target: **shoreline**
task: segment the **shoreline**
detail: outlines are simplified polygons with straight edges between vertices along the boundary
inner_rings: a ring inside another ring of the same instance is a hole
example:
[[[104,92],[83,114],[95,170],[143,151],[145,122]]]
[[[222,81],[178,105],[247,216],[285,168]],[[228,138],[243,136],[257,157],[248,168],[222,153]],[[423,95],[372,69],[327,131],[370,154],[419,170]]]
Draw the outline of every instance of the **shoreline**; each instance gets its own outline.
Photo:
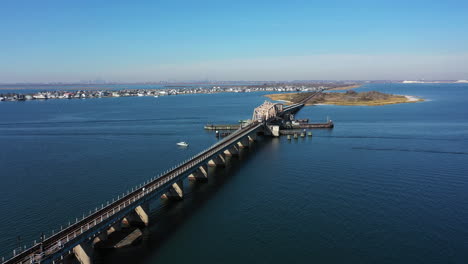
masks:
[[[263,92],[315,92],[336,89],[348,89],[360,87],[361,84],[356,83],[343,86],[344,84],[337,82],[331,82],[327,83],[319,82],[314,83],[282,83],[247,85],[215,85],[203,86],[177,85],[173,84],[162,87],[132,88],[127,85],[120,86],[125,89],[115,89],[115,87],[107,87],[103,85],[92,85],[88,86],[84,85],[55,87],[47,87],[33,88],[25,87],[24,90],[28,90],[26,93],[18,91],[23,89],[9,86],[4,87],[0,87],[0,101],[25,101],[36,100],[59,99],[74,99],[120,97],[137,96],[141,97],[150,96],[157,97],[171,95],[196,94],[238,93]],[[8,90],[18,90],[10,92]]]
[[[417,102],[423,100],[421,101],[425,101],[423,99],[415,97],[416,96],[403,95],[407,98],[408,102]]]
[[[94,89],[84,90],[50,90],[32,91],[27,93],[15,92],[2,92],[0,89],[0,101],[24,101],[37,100],[60,99],[77,99],[100,98],[123,97],[145,97],[149,96],[154,97],[174,95],[201,94],[236,93],[269,92],[313,92],[322,91],[333,87],[333,84],[326,87],[313,84],[304,85],[299,85],[247,86],[223,86],[201,87],[154,88],[124,89],[117,90],[111,89],[102,89],[98,90]]]

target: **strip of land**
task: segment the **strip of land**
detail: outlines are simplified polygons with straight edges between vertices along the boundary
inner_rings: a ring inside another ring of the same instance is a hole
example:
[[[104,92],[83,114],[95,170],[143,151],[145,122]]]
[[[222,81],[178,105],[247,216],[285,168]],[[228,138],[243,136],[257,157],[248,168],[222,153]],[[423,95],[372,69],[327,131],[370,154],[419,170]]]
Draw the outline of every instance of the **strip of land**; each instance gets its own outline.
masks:
[[[95,98],[116,97],[139,96],[152,96],[156,97],[168,95],[199,94],[230,93],[239,93],[262,92],[266,91],[273,92],[314,92],[332,89],[349,89],[352,87],[356,87],[360,84],[356,82],[353,83],[333,82],[325,82],[271,83],[257,84],[210,86],[168,85],[164,87],[133,89],[128,89],[131,85],[123,85],[103,86],[101,90],[99,86],[90,86],[82,87],[79,85],[71,85],[62,87],[57,85],[19,86],[15,88],[6,86],[0,84],[0,101],[21,101],[53,99],[76,99]],[[33,90],[33,92],[22,93],[17,91],[13,92],[1,92],[2,89],[7,90],[11,89],[18,90]],[[47,88],[54,89],[49,91],[43,89]],[[64,89],[73,89],[68,92]]]
[[[388,94],[375,91],[364,92],[358,93],[352,90],[349,90],[343,93],[331,93],[327,92],[319,94],[313,97],[306,102],[306,105],[317,105],[324,104],[328,105],[367,106],[375,106],[392,104],[409,103],[424,101],[423,99],[411,96]],[[312,94],[307,92],[305,93],[293,93],[271,94],[264,96],[276,101],[282,101],[288,104],[293,104],[299,102]]]
[[[329,90],[347,90],[354,89],[358,88],[362,86],[362,84],[353,84],[355,85],[351,85],[339,87],[328,89]]]

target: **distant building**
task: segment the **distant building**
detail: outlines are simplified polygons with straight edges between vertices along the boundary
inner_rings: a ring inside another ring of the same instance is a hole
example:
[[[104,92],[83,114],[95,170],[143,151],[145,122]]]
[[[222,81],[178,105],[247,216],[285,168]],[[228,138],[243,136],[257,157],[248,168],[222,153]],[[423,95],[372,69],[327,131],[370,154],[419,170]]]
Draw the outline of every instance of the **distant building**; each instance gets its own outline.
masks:
[[[425,82],[419,81],[412,81],[406,80],[401,83],[423,83]]]
[[[34,98],[37,99],[47,99],[47,96],[43,94],[40,93],[38,94],[33,95]]]

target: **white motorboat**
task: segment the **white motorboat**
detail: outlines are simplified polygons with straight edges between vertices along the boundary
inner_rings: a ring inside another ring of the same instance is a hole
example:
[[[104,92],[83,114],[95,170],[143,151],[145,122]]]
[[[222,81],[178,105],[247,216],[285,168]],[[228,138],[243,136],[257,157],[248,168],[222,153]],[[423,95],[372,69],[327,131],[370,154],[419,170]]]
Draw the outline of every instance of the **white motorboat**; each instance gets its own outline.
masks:
[[[179,146],[187,147],[189,144],[185,142],[184,143],[183,141],[176,144]]]

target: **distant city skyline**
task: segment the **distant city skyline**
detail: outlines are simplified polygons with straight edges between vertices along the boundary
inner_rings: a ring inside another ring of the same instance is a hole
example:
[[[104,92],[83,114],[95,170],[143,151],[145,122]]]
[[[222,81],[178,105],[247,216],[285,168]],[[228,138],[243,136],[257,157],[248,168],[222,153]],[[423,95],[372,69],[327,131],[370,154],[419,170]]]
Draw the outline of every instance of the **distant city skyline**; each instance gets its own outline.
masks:
[[[220,1],[140,1],[136,2],[118,1],[79,1],[73,2],[53,0],[37,1],[19,1],[5,0],[0,11],[0,32],[2,36],[0,43],[0,83],[79,82],[83,80],[105,80],[115,82],[145,82],[203,80],[285,81],[290,80],[442,80],[468,79],[468,1],[406,1],[398,0],[386,3],[368,0],[348,1],[294,1],[282,2],[241,0],[227,3]]]

